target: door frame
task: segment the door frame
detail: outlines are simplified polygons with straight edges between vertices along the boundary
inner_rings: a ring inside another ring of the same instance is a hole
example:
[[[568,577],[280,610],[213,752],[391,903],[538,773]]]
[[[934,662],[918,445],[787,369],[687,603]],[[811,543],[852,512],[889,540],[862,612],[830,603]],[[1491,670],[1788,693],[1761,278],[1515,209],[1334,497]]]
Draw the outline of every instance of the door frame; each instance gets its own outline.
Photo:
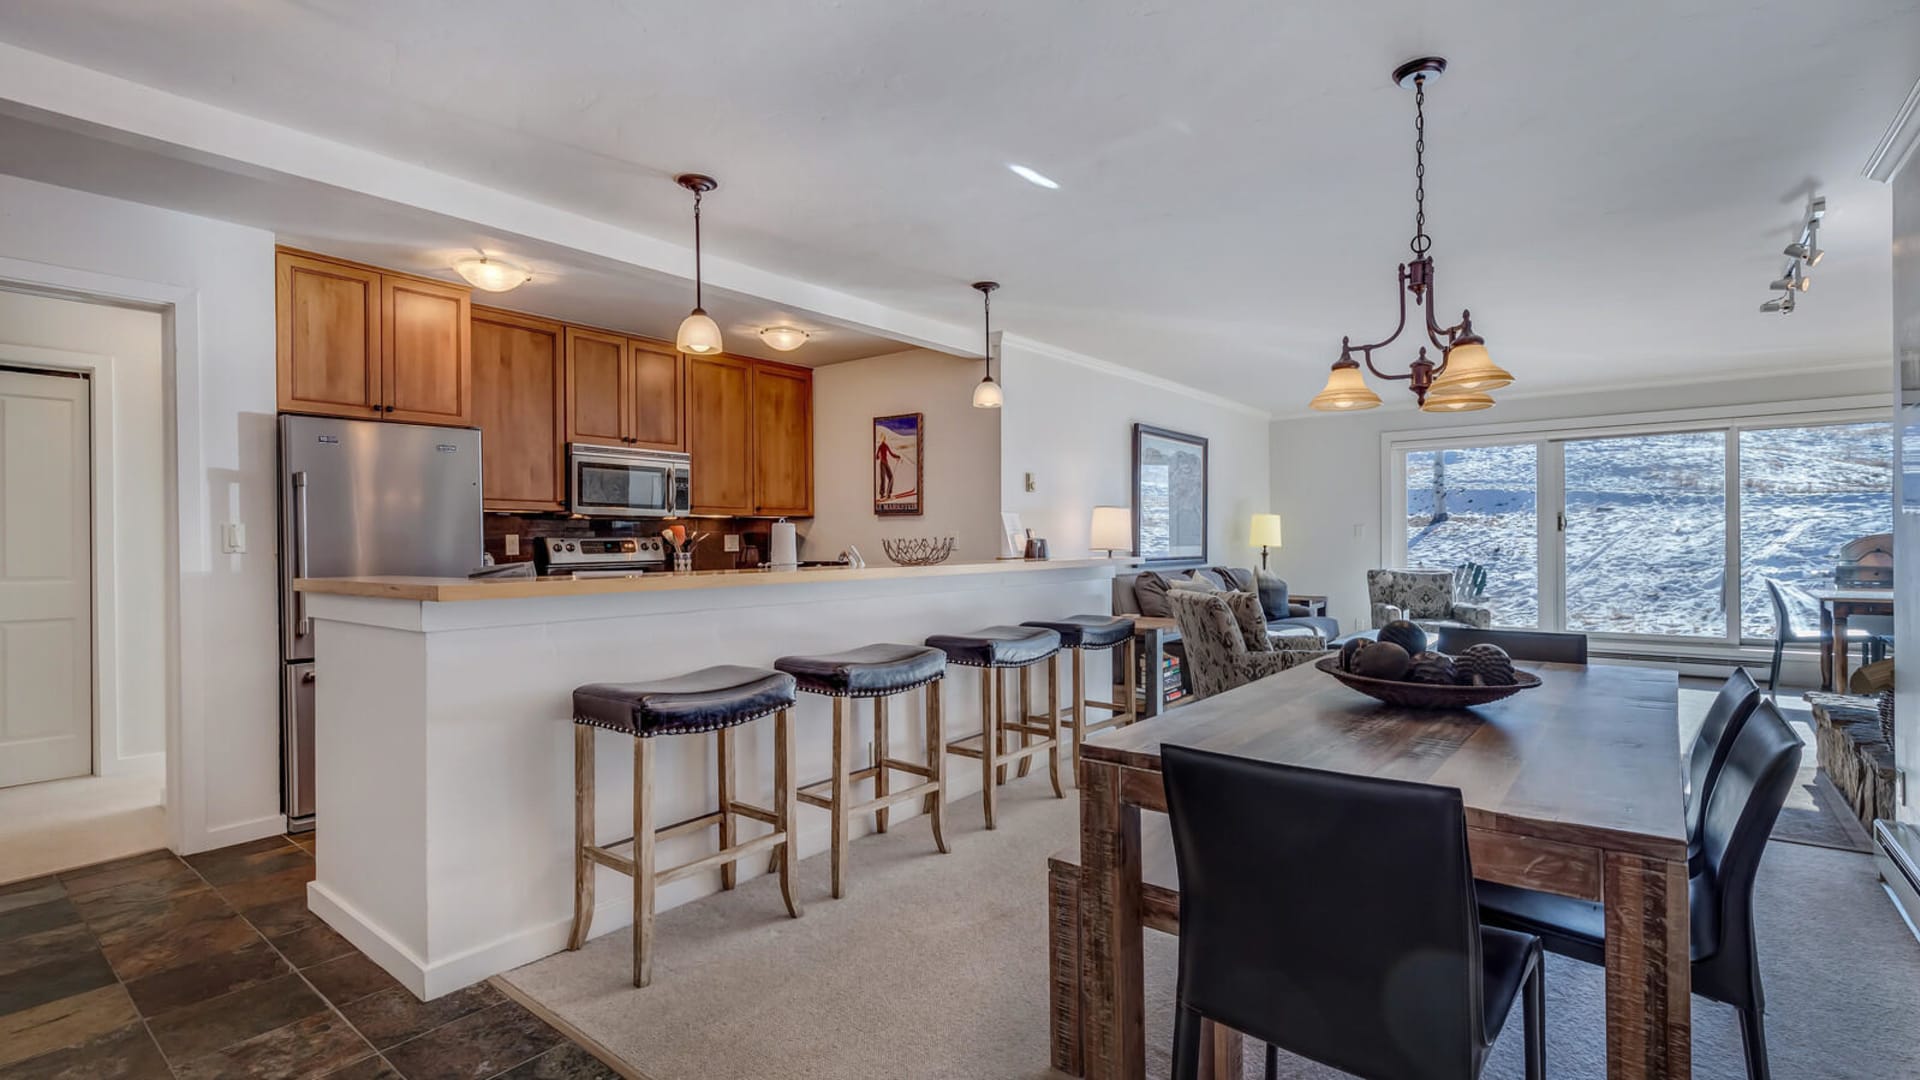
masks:
[[[91,775],[104,776],[139,771],[138,758],[120,758],[117,752],[120,712],[118,696],[118,545],[114,529],[113,402],[116,363],[112,356],[0,342],[0,368],[58,377],[64,374],[82,374],[88,383],[89,461],[90,604],[92,617],[91,665]]]
[[[202,718],[206,704],[204,687],[184,685],[182,653],[187,646],[188,620],[181,603],[186,551],[199,551],[202,564],[211,561],[207,508],[198,482],[205,472],[198,439],[184,445],[179,432],[200,432],[199,401],[202,343],[197,289],[0,256],[0,288],[34,295],[158,311],[162,317],[163,452],[165,460],[163,560],[166,567],[163,612],[166,635],[161,696],[165,710],[164,814],[169,848],[180,855],[219,845],[207,836]],[[94,384],[95,435],[112,424],[99,424],[101,379]],[[110,533],[95,517],[95,539]],[[96,600],[105,591],[96,575]],[[95,607],[99,627],[109,623]],[[96,671],[102,663],[96,647]]]

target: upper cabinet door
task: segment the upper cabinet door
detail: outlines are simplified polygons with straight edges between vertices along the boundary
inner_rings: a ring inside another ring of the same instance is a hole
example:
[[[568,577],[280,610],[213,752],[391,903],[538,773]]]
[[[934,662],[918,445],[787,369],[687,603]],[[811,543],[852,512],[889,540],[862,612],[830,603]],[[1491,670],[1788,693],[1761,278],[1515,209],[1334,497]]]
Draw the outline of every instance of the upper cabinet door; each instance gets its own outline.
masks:
[[[472,424],[472,389],[470,375],[470,291],[463,287],[404,277],[383,276],[385,383],[385,418],[448,425]]]
[[[628,443],[630,423],[628,417],[629,382],[626,339],[621,336],[568,326],[565,330],[567,393],[567,441],[619,446]]]
[[[811,422],[811,371],[762,363],[755,366],[753,382],[754,410],[755,514],[806,517],[813,514]]]
[[[380,415],[382,406],[381,275],[375,271],[282,251],[276,253],[278,403],[280,410],[367,419]]]
[[[639,339],[629,339],[631,418],[629,436],[633,444],[642,448],[680,451],[686,449],[684,402],[685,358],[669,344]]]
[[[566,509],[565,438],[565,387],[563,328],[560,324],[506,312],[475,308],[471,332],[474,419],[482,430],[484,507],[490,510],[562,510]]]
[[[693,480],[691,496],[693,513],[748,515],[755,514],[753,452],[753,387],[755,372],[750,362],[727,356],[690,356],[686,360],[688,450],[692,457]]]

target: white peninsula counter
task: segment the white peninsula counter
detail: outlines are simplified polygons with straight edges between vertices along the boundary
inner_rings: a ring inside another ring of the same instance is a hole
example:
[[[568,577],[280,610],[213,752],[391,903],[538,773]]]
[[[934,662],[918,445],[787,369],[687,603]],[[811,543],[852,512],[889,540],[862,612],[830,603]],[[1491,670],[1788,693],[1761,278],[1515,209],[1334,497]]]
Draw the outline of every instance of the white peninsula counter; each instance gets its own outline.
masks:
[[[299,581],[316,628],[315,781],[319,830],[317,879],[309,886],[309,907],[418,995],[429,999],[564,948],[572,914],[573,774],[571,690],[582,683],[654,680],[721,663],[770,667],[779,656],[829,652],[874,642],[919,643],[931,634],[1111,610],[1111,578],[1124,562],[1094,559],[956,565],[656,574],[630,578],[532,579],[336,578]],[[679,821],[711,810],[716,800],[712,739],[665,737],[655,773],[658,819]],[[631,745],[626,736],[601,732],[596,779],[601,842],[630,835]],[[831,709],[828,700],[803,693],[795,713],[799,746],[796,779],[804,785],[829,774]],[[772,724],[753,724],[736,735],[742,796],[763,802],[772,785]],[[953,668],[944,688],[949,739],[978,728],[978,673]],[[596,936],[629,924],[630,884],[603,868],[593,928]],[[924,731],[918,696],[908,695],[891,708],[894,756],[912,758]],[[664,909],[719,889],[718,871],[662,888],[657,904]],[[803,856],[828,848],[828,815],[803,806],[799,826]],[[712,850],[713,835],[705,832],[661,842],[661,858],[669,864]],[[978,789],[978,769],[949,768],[949,802]],[[1109,655],[1088,656],[1088,685],[1104,686]],[[950,816],[949,834],[976,832],[979,822]],[[739,866],[744,877],[765,870],[749,861]],[[903,803],[895,819],[919,812]]]

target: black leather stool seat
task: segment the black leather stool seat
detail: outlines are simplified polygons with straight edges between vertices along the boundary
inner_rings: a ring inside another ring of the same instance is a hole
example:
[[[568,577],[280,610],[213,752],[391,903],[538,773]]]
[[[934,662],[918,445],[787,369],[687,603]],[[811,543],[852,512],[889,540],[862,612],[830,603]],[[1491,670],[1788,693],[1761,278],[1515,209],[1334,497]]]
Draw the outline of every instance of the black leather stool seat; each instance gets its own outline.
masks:
[[[1061,635],[1054,630],[1028,626],[994,626],[963,634],[929,636],[925,644],[944,652],[949,663],[972,667],[1021,667],[1043,660],[1057,652],[1061,646]]]
[[[643,683],[593,684],[577,687],[573,696],[575,722],[642,737],[711,731],[744,723],[795,705],[796,681],[790,674],[743,666],[714,666],[672,678]]]
[[[775,662],[775,668],[794,677],[803,691],[840,697],[884,697],[917,688],[943,676],[946,662],[946,655],[937,648],[898,644],[878,643],[827,655],[782,657]]]
[[[1073,649],[1104,649],[1123,643],[1134,633],[1135,622],[1131,618],[1103,615],[1075,615],[1056,620],[1027,620],[1020,625],[1055,630],[1060,636],[1063,647]]]

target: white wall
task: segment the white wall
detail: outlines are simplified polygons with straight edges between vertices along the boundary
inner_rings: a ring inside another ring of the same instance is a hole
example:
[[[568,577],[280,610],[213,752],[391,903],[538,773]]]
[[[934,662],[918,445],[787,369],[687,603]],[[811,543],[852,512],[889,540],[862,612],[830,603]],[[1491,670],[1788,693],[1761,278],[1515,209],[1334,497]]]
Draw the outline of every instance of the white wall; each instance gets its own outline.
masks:
[[[137,759],[156,758],[166,750],[166,552],[154,539],[164,535],[167,523],[163,319],[153,311],[0,291],[0,344],[82,354],[44,359],[45,367],[87,370],[91,380],[95,449],[96,503],[94,526],[103,541],[95,570],[96,608],[96,666],[97,766],[102,775],[148,766]]]
[[[170,721],[177,729],[176,750],[168,759],[169,826],[174,846],[186,853],[268,835],[285,826],[279,811],[274,411],[276,404],[272,234],[259,230],[0,175],[0,279],[172,305],[167,327],[171,347],[168,403],[176,445],[170,471],[177,515],[166,541],[178,578],[168,582],[177,629],[168,636],[177,667]],[[247,554],[219,555],[220,525],[229,520],[246,523],[252,547]]]
[[[1385,407],[1365,412],[1278,418],[1272,424],[1272,508],[1283,516],[1285,547],[1272,554],[1271,564],[1296,592],[1328,594],[1331,613],[1347,632],[1370,624],[1364,573],[1369,569],[1396,563],[1382,561],[1382,433],[1392,431],[1444,431],[1481,425],[1640,413],[1714,406],[1759,404],[1886,392],[1885,366],[1877,363],[1803,374],[1502,400],[1493,410],[1448,417],[1432,416],[1407,408]],[[1385,391],[1385,395],[1404,395],[1398,388]]]
[[[880,538],[956,537],[953,562],[991,561],[998,553],[1000,482],[1000,412],[971,408],[971,390],[980,377],[980,362],[922,349],[815,368],[813,386],[815,517],[805,528],[804,558],[830,559],[852,543],[874,565],[887,565]],[[923,515],[885,518],[875,515],[872,423],[875,417],[915,412],[925,416]]]
[[[1916,403],[1902,407],[1896,426],[1896,458],[1904,464],[1919,447],[1906,446],[1913,434],[1900,425],[1916,424],[1916,414],[1920,414],[1920,155],[1911,156],[1892,182],[1893,345],[1895,361],[1895,384],[1900,390],[1899,401]],[[1920,637],[1920,516],[1920,506],[1906,504],[1900,495],[1901,480],[1896,479],[1896,639],[1910,658]],[[1920,770],[1920,682],[1910,672],[1896,684],[1896,767],[1907,782],[1898,786],[1899,820],[1920,825],[1920,808],[1907,792]]]
[[[1088,552],[1091,511],[1095,505],[1132,505],[1132,427],[1137,421],[1209,439],[1208,563],[1248,567],[1257,563],[1257,551],[1246,544],[1251,514],[1269,510],[1269,423],[1265,412],[1098,361],[1008,336],[1003,339],[1002,360],[995,372],[1006,392],[1001,421],[1000,498],[1005,511],[1020,513],[1023,524],[1048,541],[1054,557],[1084,557]],[[1034,473],[1035,491],[1025,491],[1026,473]]]

